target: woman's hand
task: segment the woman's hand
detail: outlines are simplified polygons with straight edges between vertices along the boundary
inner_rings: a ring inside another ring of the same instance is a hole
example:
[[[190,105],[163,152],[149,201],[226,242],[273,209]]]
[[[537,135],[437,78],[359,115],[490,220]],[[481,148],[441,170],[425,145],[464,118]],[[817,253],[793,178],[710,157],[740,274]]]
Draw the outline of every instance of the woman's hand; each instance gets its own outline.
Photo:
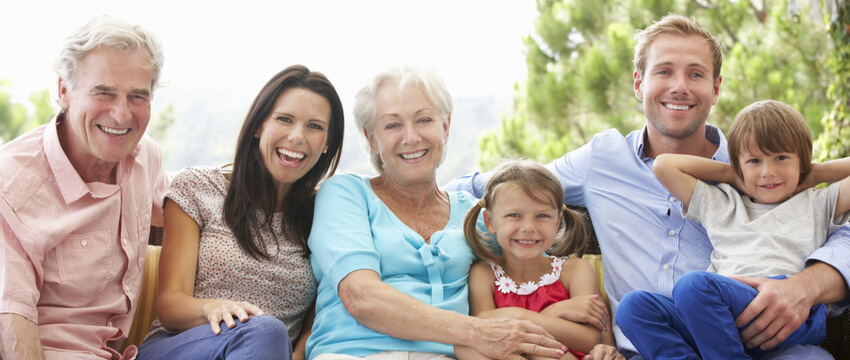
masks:
[[[519,360],[524,359],[521,354],[525,354],[555,358],[559,358],[566,353],[566,347],[555,340],[553,336],[546,332],[543,328],[528,321],[504,318],[498,319],[481,319],[476,328],[478,342],[472,348],[490,358],[499,359]]]
[[[540,314],[559,318],[577,323],[583,323],[591,325],[602,331],[607,331],[608,323],[608,309],[603,299],[597,293],[592,295],[578,296],[552,304],[541,311]]]
[[[238,318],[243,323],[247,321],[249,317],[263,315],[264,313],[259,307],[247,302],[237,302],[224,299],[221,299],[207,303],[203,307],[203,311],[204,315],[208,320],[214,334],[218,335],[221,331],[219,323],[223,320],[228,328],[232,328],[236,326],[234,318]]]

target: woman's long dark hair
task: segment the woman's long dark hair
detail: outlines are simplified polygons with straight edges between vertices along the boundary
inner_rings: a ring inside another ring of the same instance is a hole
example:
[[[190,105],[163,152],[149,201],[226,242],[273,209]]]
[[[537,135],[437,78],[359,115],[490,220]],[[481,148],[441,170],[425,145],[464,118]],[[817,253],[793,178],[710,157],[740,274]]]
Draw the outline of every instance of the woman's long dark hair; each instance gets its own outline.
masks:
[[[309,254],[307,242],[312,225],[316,188],[321,181],[335,172],[341,155],[344,130],[344,115],[341,101],[334,87],[324,75],[318,72],[312,72],[305,66],[293,65],[276,74],[261,90],[255,99],[245,120],[238,139],[231,178],[224,204],[224,220],[233,232],[241,248],[252,257],[268,259],[270,245],[258,240],[262,229],[271,229],[277,195],[274,179],[264,164],[259,149],[259,140],[254,137],[270,114],[277,99],[288,88],[301,88],[314,92],[327,100],[331,109],[331,118],[328,126],[327,143],[327,153],[321,155],[317,163],[301,178],[295,181],[285,197],[283,210],[284,218],[283,223],[284,233],[303,248],[305,256]],[[265,219],[258,219],[255,215],[255,209],[264,209]],[[272,230],[275,245],[279,247],[280,241]]]

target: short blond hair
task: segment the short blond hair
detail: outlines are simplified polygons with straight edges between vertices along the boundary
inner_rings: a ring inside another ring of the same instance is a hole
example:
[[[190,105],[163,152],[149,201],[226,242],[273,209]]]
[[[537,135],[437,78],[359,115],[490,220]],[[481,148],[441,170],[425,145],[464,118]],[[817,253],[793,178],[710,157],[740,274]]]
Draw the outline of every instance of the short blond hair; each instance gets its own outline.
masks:
[[[798,154],[800,161],[800,182],[804,179],[811,169],[811,161],[813,141],[809,128],[802,114],[791,106],[779,101],[771,100],[764,100],[755,102],[741,110],[737,115],[729,132],[728,141],[728,147],[730,162],[739,178],[743,178],[739,157],[742,152],[758,150],[766,154],[788,152]]]
[[[697,35],[705,39],[713,58],[713,80],[718,79],[721,71],[723,56],[723,45],[722,40],[714,36],[693,18],[675,14],[671,14],[664,17],[643,30],[636,33],[635,38],[637,42],[635,46],[634,59],[634,67],[642,77],[647,65],[647,53],[652,43],[660,36],[670,34],[680,36],[684,36]]]

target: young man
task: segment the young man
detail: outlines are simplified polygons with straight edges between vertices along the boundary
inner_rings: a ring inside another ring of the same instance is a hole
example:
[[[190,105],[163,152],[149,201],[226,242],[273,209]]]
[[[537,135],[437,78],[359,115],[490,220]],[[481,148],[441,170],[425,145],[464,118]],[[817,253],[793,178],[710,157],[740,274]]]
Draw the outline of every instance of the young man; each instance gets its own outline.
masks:
[[[718,128],[705,124],[711,108],[717,101],[721,83],[722,43],[692,19],[677,15],[668,15],[636,35],[634,87],[636,97],[642,101],[647,123],[645,127],[624,137],[615,130],[602,131],[588,144],[547,165],[560,179],[564,186],[566,203],[586,207],[592,218],[605,263],[605,287],[614,312],[625,294],[633,290],[645,290],[669,296],[676,280],[688,271],[707,269],[712,248],[704,229],[699,224],[682,219],[681,204],[657,179],[652,169],[655,156],[666,153],[688,154],[729,162],[725,139]],[[753,322],[741,331],[741,336],[746,346],[770,349],[782,341],[806,319],[811,306],[818,303],[849,303],[847,285],[850,274],[850,230],[845,226],[833,234],[825,246],[809,256],[806,270],[790,279],[781,281],[761,278],[747,278],[745,282],[756,288],[760,293],[736,320],[739,326]],[[475,173],[452,181],[446,188],[481,194],[487,175]],[[800,345],[782,349],[782,354],[768,353],[769,359],[791,353],[799,358],[831,358],[826,351],[817,347]],[[628,357],[641,359],[615,323],[614,331],[619,349]]]
[[[110,17],[98,17],[67,38],[57,62],[59,114],[48,124],[29,132],[0,148],[0,166],[4,174],[0,182],[0,357],[7,359],[109,359],[134,358],[136,349],[132,347],[123,355],[116,352],[122,345],[132,322],[141,286],[150,224],[162,224],[161,202],[168,186],[167,176],[162,168],[160,150],[153,140],[143,136],[150,118],[150,104],[163,62],[161,41],[152,34],[141,28]]]

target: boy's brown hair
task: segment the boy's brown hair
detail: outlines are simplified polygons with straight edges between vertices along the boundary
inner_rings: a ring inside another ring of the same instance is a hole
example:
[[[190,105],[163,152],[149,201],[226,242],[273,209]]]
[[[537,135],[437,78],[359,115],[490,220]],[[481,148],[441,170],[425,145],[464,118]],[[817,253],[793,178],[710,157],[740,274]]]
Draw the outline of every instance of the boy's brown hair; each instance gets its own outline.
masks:
[[[757,150],[765,154],[784,152],[796,153],[800,160],[800,183],[811,170],[811,161],[813,141],[810,130],[801,113],[789,105],[775,100],[765,100],[753,103],[741,110],[737,115],[728,135],[728,147],[730,162],[739,178],[743,178],[739,156],[743,152],[753,152]]]

